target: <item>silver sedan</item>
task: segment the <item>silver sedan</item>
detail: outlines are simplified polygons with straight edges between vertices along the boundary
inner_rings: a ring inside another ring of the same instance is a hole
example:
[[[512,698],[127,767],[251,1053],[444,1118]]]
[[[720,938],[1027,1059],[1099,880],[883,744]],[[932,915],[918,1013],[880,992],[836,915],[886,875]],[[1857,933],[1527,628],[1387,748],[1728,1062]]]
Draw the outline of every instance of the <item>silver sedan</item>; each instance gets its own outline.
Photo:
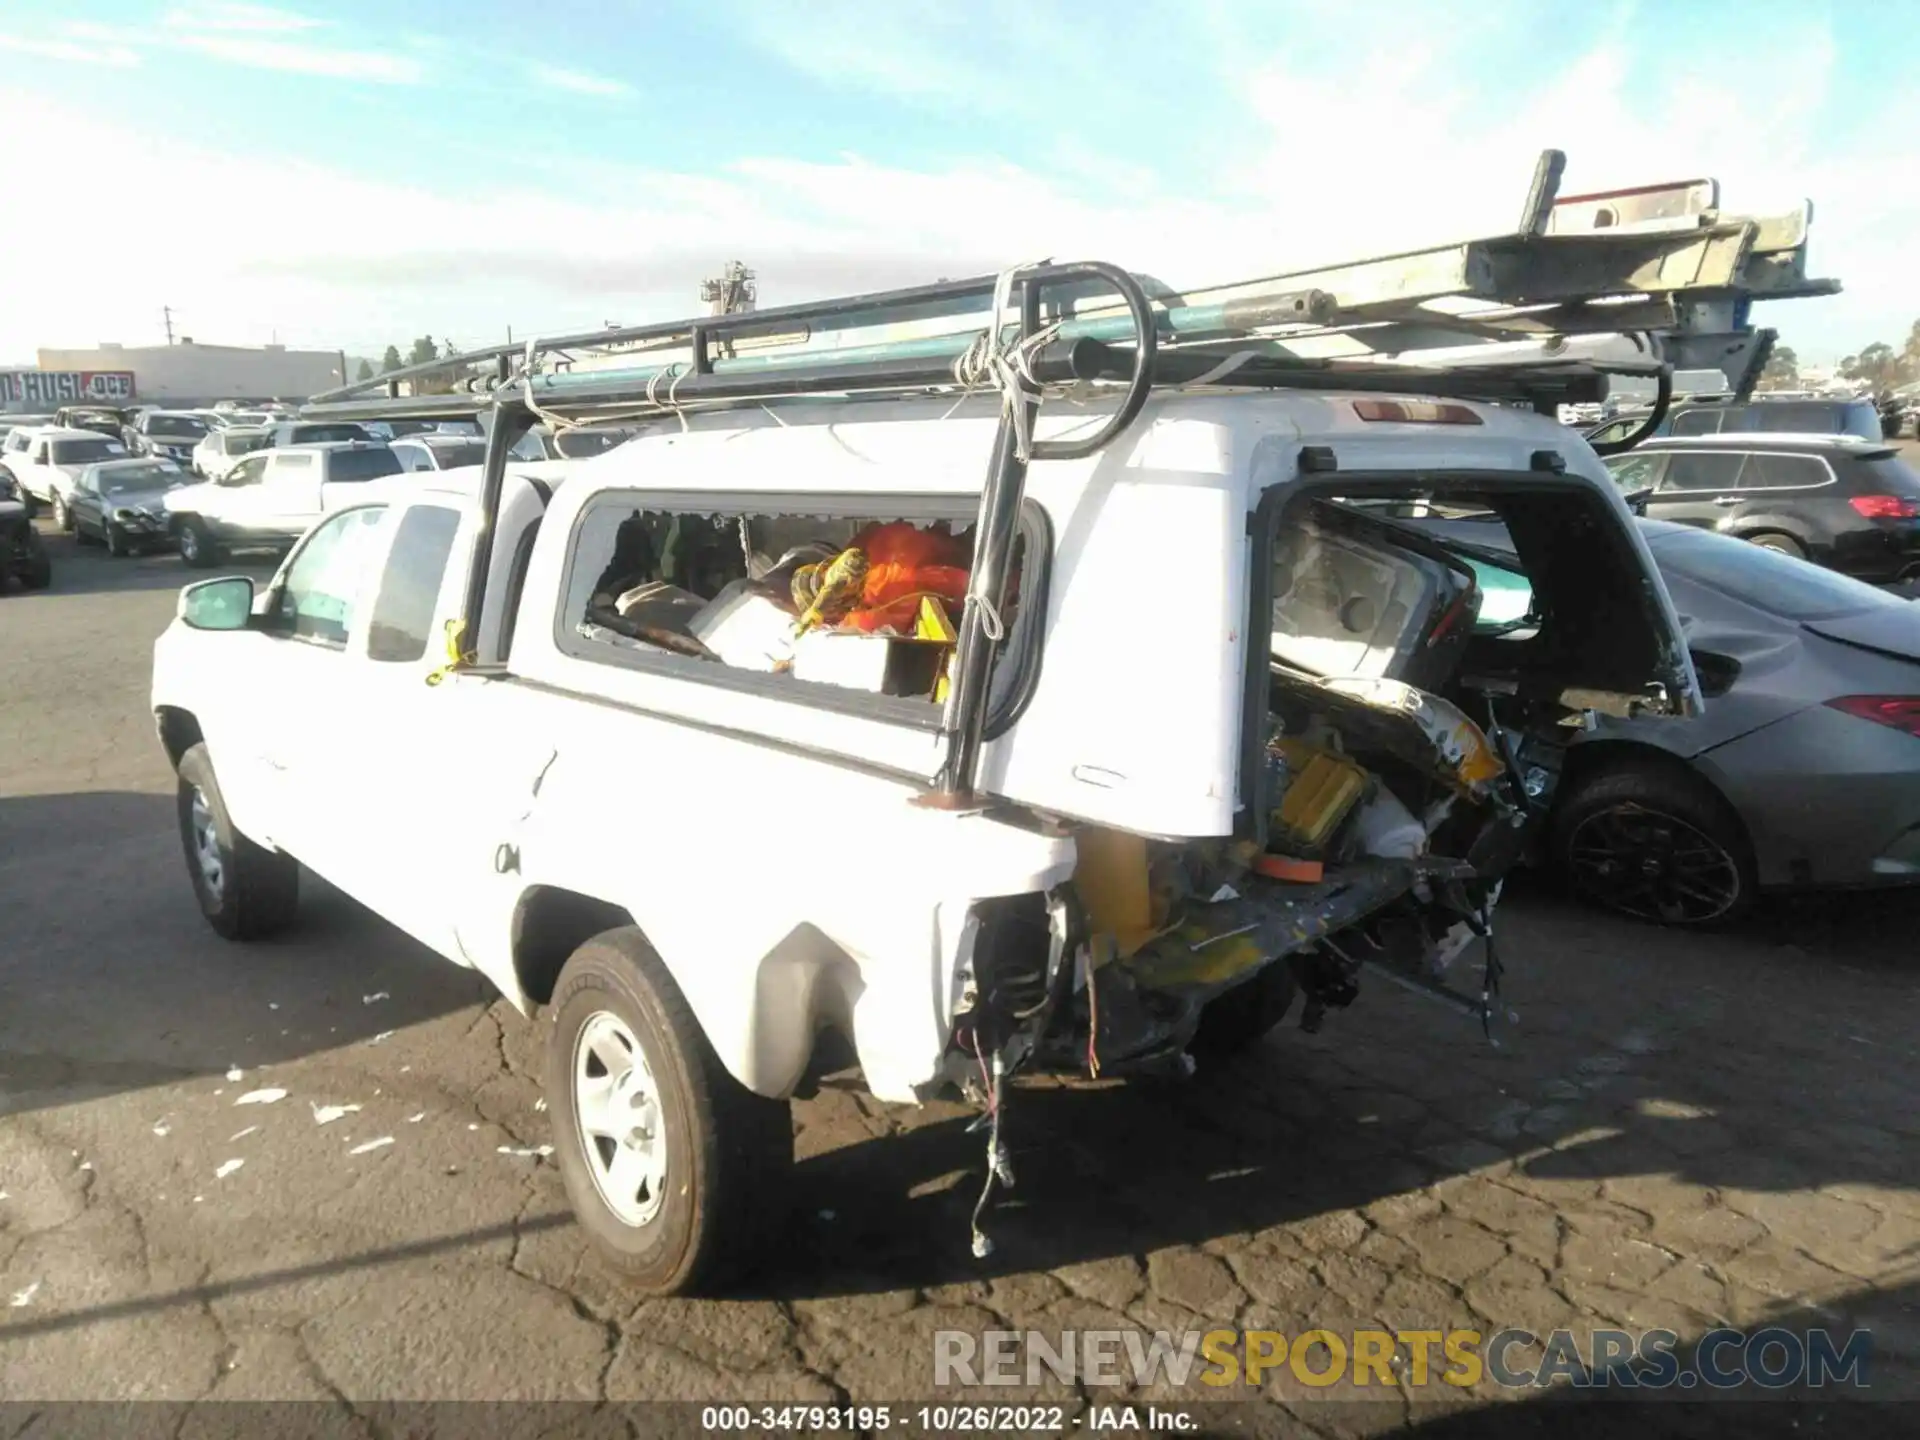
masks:
[[[1708,702],[1694,719],[1603,720],[1569,749],[1544,835],[1546,859],[1585,897],[1626,914],[1663,923],[1699,926],[1730,920],[1768,889],[1920,884],[1920,604],[1782,554],[1687,526],[1643,519],[1640,524],[1683,625]],[[1477,563],[1486,597],[1481,617],[1524,613],[1530,604],[1525,577]],[[1486,555],[1513,552],[1501,527],[1474,521],[1440,521],[1421,527],[1472,544]]]

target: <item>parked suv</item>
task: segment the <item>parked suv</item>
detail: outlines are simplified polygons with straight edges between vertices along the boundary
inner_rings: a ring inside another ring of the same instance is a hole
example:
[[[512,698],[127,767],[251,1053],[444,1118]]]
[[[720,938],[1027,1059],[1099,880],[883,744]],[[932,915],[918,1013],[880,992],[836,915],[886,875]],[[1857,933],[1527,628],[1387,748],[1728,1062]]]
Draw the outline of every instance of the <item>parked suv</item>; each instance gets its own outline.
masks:
[[[222,480],[181,487],[163,495],[167,530],[174,536],[183,560],[194,569],[216,564],[230,550],[284,548],[290,546],[339,500],[340,488],[400,472],[401,463],[388,446],[371,441],[274,447],[243,458]]]
[[[1875,584],[1895,584],[1920,575],[1920,477],[1888,443],[1847,436],[1747,434],[1658,439],[1604,462],[1624,493],[1642,497],[1646,516],[1726,533],[1825,566]]]
[[[272,432],[264,426],[235,426],[213,429],[194,447],[191,463],[192,470],[207,480],[221,480],[246,456],[272,445]]]
[[[1881,418],[1873,402],[1866,397],[1838,398],[1757,395],[1743,404],[1728,397],[1694,397],[1674,402],[1654,437],[1675,437],[1738,433],[1850,435],[1872,442],[1884,439]],[[1585,432],[1589,441],[1598,444],[1616,442],[1636,434],[1651,412],[1650,407],[1639,407]]]
[[[67,506],[74,480],[86,465],[128,456],[122,441],[91,430],[45,427],[10,432],[0,452],[0,473],[16,481],[30,514],[40,503],[51,507],[56,524],[67,528]]]
[[[123,430],[123,440],[134,455],[171,460],[183,467],[191,466],[195,447],[209,432],[210,426],[204,417],[186,412],[153,410],[140,413]]]
[[[370,441],[376,438],[366,427],[354,422],[316,422],[278,421],[269,424],[270,445],[277,448],[286,446]]]

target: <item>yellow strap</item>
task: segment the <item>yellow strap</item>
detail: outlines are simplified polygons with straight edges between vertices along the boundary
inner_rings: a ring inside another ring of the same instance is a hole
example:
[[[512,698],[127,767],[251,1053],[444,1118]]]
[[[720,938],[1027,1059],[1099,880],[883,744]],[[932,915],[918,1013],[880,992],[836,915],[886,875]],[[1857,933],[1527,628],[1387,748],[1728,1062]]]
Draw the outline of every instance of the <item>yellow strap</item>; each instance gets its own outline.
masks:
[[[447,675],[464,666],[474,663],[477,657],[473,652],[462,651],[461,646],[465,628],[464,620],[456,617],[448,620],[444,628],[445,636],[447,663],[430,673],[426,678],[428,686],[438,686]]]

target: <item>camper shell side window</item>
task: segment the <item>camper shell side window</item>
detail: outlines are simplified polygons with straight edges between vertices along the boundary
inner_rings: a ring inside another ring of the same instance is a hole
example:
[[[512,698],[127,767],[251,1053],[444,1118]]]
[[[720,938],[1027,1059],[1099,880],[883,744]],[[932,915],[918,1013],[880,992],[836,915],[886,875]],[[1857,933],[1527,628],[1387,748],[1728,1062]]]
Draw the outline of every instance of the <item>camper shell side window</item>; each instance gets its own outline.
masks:
[[[973,557],[976,496],[669,494],[620,490],[597,494],[583,507],[572,531],[554,633],[560,652],[579,659],[640,669],[926,729],[938,727]],[[1050,534],[1044,514],[1031,500],[1024,507],[1007,593],[998,609],[1004,637],[995,661],[988,723],[990,734],[1004,731],[1031,690],[1038,665]]]

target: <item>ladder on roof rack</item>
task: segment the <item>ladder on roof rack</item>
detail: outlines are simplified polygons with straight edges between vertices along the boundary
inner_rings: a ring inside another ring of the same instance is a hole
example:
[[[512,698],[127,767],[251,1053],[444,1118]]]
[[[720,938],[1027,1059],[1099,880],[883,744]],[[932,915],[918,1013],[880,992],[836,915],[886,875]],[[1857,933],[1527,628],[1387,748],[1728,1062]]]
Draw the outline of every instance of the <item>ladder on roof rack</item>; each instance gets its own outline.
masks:
[[[977,526],[976,552],[943,727],[948,747],[934,799],[950,805],[971,804],[992,647],[982,617],[1001,590],[1028,460],[1091,454],[1127,428],[1155,385],[1392,391],[1522,404],[1541,410],[1605,399],[1609,372],[1657,375],[1660,396],[1643,433],[1609,448],[1628,448],[1664,418],[1674,369],[1719,369],[1740,395],[1751,391],[1776,337],[1750,324],[1752,301],[1833,295],[1839,282],[1809,278],[1805,261],[1812,206],[1764,219],[1722,212],[1716,181],[1696,180],[1560,198],[1565,155],[1549,149],[1538,162],[1515,230],[1506,234],[1183,293],[1106,264],[1041,265],[989,276],[764,310],[565,335],[478,350],[323,392],[301,409],[303,419],[371,419],[493,415],[481,498],[482,538],[474,553],[461,626],[477,637],[508,447],[538,418],[570,424],[823,395],[898,395],[974,387],[992,374],[1006,401]],[[1116,413],[1086,441],[1030,441],[1042,385],[1113,383],[1127,387]],[[452,374],[445,393],[403,393]]]

